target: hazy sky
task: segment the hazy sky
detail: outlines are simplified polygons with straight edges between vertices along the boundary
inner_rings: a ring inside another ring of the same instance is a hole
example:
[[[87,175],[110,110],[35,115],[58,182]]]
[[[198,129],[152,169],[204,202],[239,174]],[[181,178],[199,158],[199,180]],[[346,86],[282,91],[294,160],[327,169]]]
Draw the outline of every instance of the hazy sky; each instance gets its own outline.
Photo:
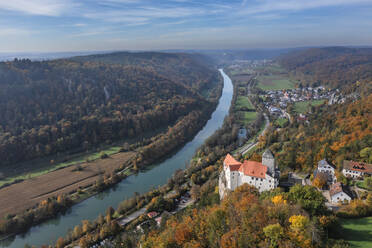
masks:
[[[0,52],[42,51],[40,52],[61,51],[112,50],[192,49],[292,47],[298,46],[337,45],[372,45],[372,0],[206,0],[46,0],[0,0]]]

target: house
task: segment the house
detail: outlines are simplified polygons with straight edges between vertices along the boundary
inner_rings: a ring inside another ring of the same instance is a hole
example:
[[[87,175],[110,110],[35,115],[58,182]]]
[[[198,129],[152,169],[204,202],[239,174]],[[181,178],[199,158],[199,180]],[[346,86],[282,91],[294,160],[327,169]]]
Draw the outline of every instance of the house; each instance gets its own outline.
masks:
[[[159,213],[154,211],[150,212],[147,214],[148,217],[152,219],[153,218],[159,215]]]
[[[275,159],[273,155],[270,150],[266,150],[262,156],[262,162],[251,161],[247,161],[247,160],[242,163],[238,161],[228,153],[223,163],[223,170],[220,175],[219,182],[219,189],[220,197],[222,198],[228,190],[232,191],[242,184],[246,183],[257,188],[260,192],[273,189],[277,187],[279,183],[279,179],[280,173],[276,165]]]
[[[335,174],[335,166],[327,162],[326,159],[324,159],[320,161],[319,160],[317,168],[317,172],[323,173],[327,175],[327,183],[330,185],[336,183],[337,181]]]
[[[337,182],[339,183],[332,184],[330,188],[330,194],[331,202],[334,203],[344,202],[345,200],[350,202],[351,198],[350,194],[351,195],[346,188],[341,182]]]
[[[164,211],[161,215],[155,218],[155,222],[156,222],[158,226],[160,226],[162,221],[164,218],[167,219],[168,219],[172,214],[167,211]]]
[[[364,162],[359,162],[344,160],[343,163],[343,168],[342,173],[347,177],[352,178],[354,179],[363,177],[365,175],[372,175],[372,164],[362,163]]]

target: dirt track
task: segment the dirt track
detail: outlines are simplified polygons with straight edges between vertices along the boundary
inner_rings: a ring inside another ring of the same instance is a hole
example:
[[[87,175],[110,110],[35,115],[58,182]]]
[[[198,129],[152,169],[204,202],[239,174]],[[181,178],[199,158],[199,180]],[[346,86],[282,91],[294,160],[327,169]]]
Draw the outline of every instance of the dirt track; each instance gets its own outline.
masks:
[[[10,213],[19,213],[35,205],[45,199],[61,194],[71,192],[81,186],[83,187],[95,182],[99,176],[100,172],[110,173],[114,170],[133,157],[135,153],[131,152],[115,154],[105,159],[101,159],[88,163],[81,164],[82,170],[77,172],[75,165],[64,168],[35,178],[26,180],[22,182],[0,189],[0,217]]]

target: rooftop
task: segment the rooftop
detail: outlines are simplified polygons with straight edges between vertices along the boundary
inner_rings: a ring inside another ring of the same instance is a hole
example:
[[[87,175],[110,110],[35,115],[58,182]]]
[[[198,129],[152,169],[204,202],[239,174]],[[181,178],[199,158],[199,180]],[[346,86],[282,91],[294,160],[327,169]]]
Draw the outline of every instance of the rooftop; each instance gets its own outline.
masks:
[[[237,161],[234,157],[229,154],[227,154],[224,161],[225,166],[228,166],[229,167],[231,171],[235,171],[239,170],[239,169],[241,165],[241,163]]]
[[[267,166],[266,166],[259,162],[253,161],[248,161],[246,160],[239,169],[239,171],[243,173],[244,175],[249,176],[261,178],[265,178],[267,170]]]
[[[326,166],[327,165],[332,167],[335,168],[335,166],[329,163],[328,163],[326,159],[323,159],[318,162],[318,167],[321,166]]]
[[[343,164],[343,168],[345,169],[349,169],[350,170],[362,172],[372,174],[372,164],[362,163],[364,162],[359,162],[344,160]]]
[[[344,186],[341,182],[337,182],[339,183],[332,184],[330,188],[330,196],[332,196],[338,193],[343,192],[347,194],[348,194],[344,188]]]
[[[272,153],[268,148],[263,154],[262,157],[273,159],[274,157]]]

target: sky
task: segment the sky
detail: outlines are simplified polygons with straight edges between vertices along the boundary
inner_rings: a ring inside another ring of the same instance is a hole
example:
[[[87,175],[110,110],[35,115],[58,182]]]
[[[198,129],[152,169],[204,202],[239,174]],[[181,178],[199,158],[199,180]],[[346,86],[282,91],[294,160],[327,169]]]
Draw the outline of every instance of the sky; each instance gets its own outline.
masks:
[[[0,0],[0,52],[47,52],[80,51],[189,49],[244,49],[342,45],[372,45],[372,0],[210,0]]]

